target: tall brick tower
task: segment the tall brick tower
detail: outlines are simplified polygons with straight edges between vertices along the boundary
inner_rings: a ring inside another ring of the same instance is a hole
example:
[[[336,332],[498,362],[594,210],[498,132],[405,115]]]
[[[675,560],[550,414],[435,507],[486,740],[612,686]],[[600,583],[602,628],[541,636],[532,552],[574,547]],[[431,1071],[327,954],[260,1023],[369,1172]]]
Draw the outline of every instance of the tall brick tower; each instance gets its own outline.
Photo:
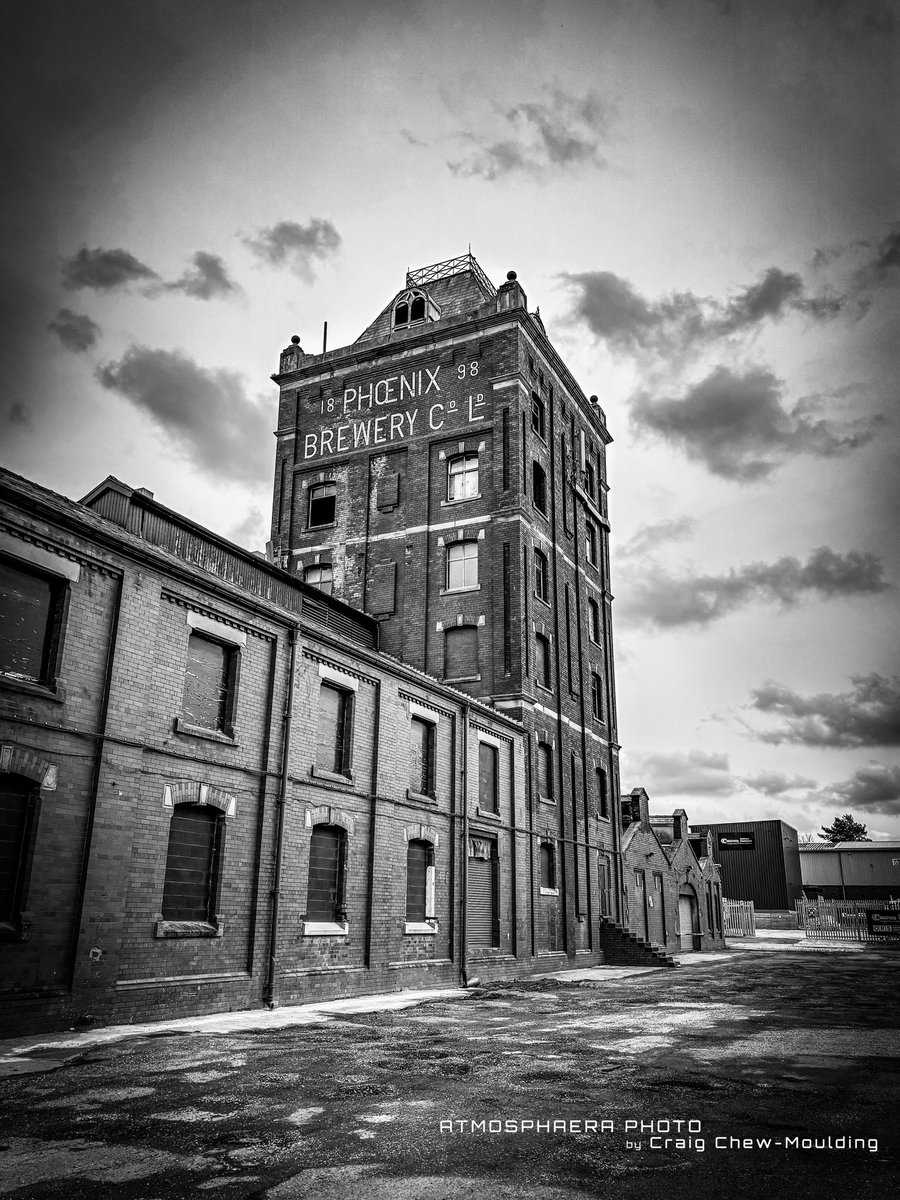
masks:
[[[515,271],[496,289],[471,254],[406,273],[405,284],[353,344],[317,355],[304,353],[297,339],[281,353],[279,374],[280,400],[271,546],[275,562],[380,620],[381,649],[520,720],[530,736],[527,809],[532,827],[562,849],[553,884],[561,900],[548,909],[548,944],[569,954],[589,950],[593,915],[619,915],[619,793],[608,549],[606,446],[611,441],[597,397],[586,397],[548,339],[538,313],[531,313]]]

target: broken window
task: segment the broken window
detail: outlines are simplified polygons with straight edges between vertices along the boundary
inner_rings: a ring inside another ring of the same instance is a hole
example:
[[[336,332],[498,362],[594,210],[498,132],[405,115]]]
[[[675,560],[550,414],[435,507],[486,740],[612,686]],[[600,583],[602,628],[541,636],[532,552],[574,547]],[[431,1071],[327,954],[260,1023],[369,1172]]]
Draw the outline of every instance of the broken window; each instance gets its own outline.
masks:
[[[496,747],[488,743],[479,742],[479,807],[486,811],[494,813],[499,811],[498,765],[499,755]]]
[[[349,776],[351,761],[352,737],[351,727],[352,707],[352,694],[323,681],[320,690],[316,765],[326,771]]]
[[[216,641],[197,632],[192,632],[189,637],[182,711],[187,722],[201,728],[227,733],[233,720],[234,698],[238,653],[235,648]]]
[[[308,524],[310,528],[334,524],[336,512],[336,485],[330,482],[310,486],[309,493],[308,516]]]
[[[410,738],[410,790],[421,795],[432,796],[435,788],[435,724],[418,717],[413,717],[411,721]]]

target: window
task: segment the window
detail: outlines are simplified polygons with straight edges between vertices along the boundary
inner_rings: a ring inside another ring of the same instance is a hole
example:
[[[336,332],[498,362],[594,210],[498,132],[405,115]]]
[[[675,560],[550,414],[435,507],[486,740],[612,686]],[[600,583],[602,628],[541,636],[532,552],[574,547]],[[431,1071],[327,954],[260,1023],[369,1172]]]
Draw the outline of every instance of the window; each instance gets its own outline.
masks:
[[[431,843],[421,840],[412,840],[408,843],[407,858],[407,879],[406,920],[407,924],[423,924],[434,920],[434,849]]]
[[[536,393],[532,393],[531,402],[531,422],[532,430],[542,439],[546,439],[546,416],[544,403]]]
[[[0,778],[0,928],[5,936],[15,935],[24,903],[25,880],[28,848],[37,800],[38,789],[30,779],[12,774],[3,774]]]
[[[304,572],[304,581],[329,595],[333,592],[333,568],[328,563],[307,567]]]
[[[555,848],[552,843],[542,842],[540,846],[540,884],[542,892],[557,892],[556,877],[556,863]]]
[[[483,742],[479,742],[479,807],[486,811],[494,813],[499,812],[499,756],[498,749],[493,745]]]
[[[532,496],[534,505],[543,513],[546,514],[547,508],[546,474],[543,468],[538,462],[534,461],[532,465]]]
[[[585,489],[587,493],[592,500],[596,499],[596,486],[594,465],[590,462],[587,462],[585,470]]]
[[[536,637],[535,672],[536,682],[545,689],[552,690],[550,640],[545,636],[539,633]]]
[[[594,719],[600,721],[603,719],[603,708],[602,681],[600,675],[596,672],[591,672],[591,708]]]
[[[598,560],[597,535],[595,527],[592,523],[586,522],[586,553],[588,562],[593,566],[597,566]]]
[[[316,766],[328,772],[346,776],[350,775],[352,740],[352,694],[324,681],[320,686]]]
[[[336,485],[330,482],[310,486],[309,492],[308,513],[308,527],[312,528],[334,524],[336,512]]]
[[[607,778],[604,768],[597,768],[596,773],[598,808],[598,816],[604,819],[609,819],[609,808]]]
[[[599,644],[601,640],[600,610],[598,602],[592,598],[588,598],[589,627],[589,635],[592,641]]]
[[[418,717],[412,717],[410,725],[410,774],[409,787],[412,792],[429,797],[434,796],[435,780],[435,724]]]
[[[450,459],[448,463],[448,491],[447,495],[449,501],[459,501],[477,497],[479,493],[479,458],[477,453],[458,455]]]
[[[447,548],[446,563],[446,590],[457,590],[476,587],[478,583],[478,543],[474,541],[465,541],[452,544]]]
[[[402,294],[395,303],[393,311],[393,328],[403,328],[422,323],[427,320],[437,320],[440,315],[440,309],[425,293],[419,290],[409,290]]]
[[[233,736],[232,729],[237,676],[238,652],[235,647],[224,644],[193,631],[189,637],[182,707],[183,718],[192,726]]]
[[[210,805],[175,804],[170,824],[162,908],[163,920],[215,923],[225,816],[221,810]]]
[[[536,374],[535,363],[533,356],[528,356],[528,368],[531,375],[533,376]]]
[[[473,625],[469,626],[453,626],[445,632],[445,649],[444,678],[450,680],[461,680],[478,678],[478,662],[477,628]]]
[[[315,825],[311,836],[305,921],[342,925],[346,920],[345,897],[346,833],[343,828],[327,825]]]
[[[66,583],[5,560],[0,561],[0,673],[19,680],[48,685],[55,683],[66,588]]]
[[[535,548],[534,555],[534,561],[535,581],[534,586],[536,597],[549,604],[549,580],[548,561],[546,555],[541,551]]]
[[[553,756],[551,747],[547,743],[539,742],[537,746],[537,773],[538,793],[541,798],[552,800],[554,795],[553,782]]]

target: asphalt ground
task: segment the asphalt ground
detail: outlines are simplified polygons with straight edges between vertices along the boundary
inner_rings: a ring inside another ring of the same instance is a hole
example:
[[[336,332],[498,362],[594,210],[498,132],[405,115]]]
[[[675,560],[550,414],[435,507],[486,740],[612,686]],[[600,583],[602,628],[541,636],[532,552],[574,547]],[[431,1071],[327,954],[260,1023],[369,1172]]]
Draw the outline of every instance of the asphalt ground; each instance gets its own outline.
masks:
[[[440,1200],[444,1197],[563,1200],[586,1196],[662,1198],[727,1197],[870,1200],[897,1195],[897,1103],[900,1072],[899,953],[877,948],[847,954],[758,950],[692,957],[683,968],[531,980],[436,996],[413,1007],[355,1011],[352,1003],[294,1024],[265,1024],[280,1014],[242,1014],[236,1028],[175,1029],[161,1025],[80,1042],[32,1038],[25,1071],[0,1079],[0,1195],[25,1199],[217,1197],[277,1200]]]

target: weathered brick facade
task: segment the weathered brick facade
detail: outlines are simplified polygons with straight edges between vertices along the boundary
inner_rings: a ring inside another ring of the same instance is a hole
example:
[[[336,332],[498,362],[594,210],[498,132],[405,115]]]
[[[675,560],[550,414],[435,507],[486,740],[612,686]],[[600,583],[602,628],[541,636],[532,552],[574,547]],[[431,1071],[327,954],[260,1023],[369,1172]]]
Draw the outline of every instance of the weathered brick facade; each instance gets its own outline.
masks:
[[[496,290],[470,255],[408,274],[405,286],[354,344],[322,354],[305,354],[296,342],[282,352],[279,374],[280,400],[271,550],[275,560],[295,574],[317,579],[323,565],[330,570],[334,594],[378,618],[383,649],[518,720],[526,732],[525,834],[530,840],[526,874],[533,879],[542,841],[556,847],[556,887],[535,892],[529,930],[533,953],[599,961],[598,917],[618,917],[621,874],[618,765],[609,578],[605,417],[595,397],[587,398],[550,344],[514,273]],[[324,516],[316,499],[328,491],[334,498]],[[411,320],[417,296],[420,320]]]

